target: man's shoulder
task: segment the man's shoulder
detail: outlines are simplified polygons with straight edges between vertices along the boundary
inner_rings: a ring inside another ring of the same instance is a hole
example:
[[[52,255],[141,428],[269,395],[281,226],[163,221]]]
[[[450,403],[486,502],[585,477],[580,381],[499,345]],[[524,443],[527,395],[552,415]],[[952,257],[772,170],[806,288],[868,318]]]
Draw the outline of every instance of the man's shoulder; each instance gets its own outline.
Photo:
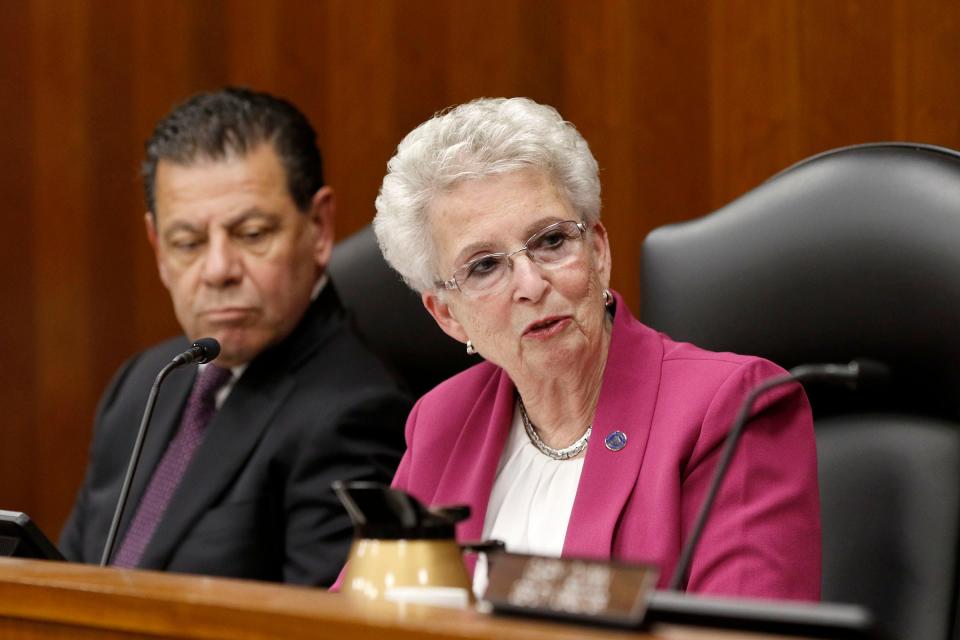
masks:
[[[366,343],[356,329],[348,310],[343,306],[332,282],[327,284],[316,301],[312,303],[291,334],[252,361],[251,368],[272,375],[290,374],[299,378],[310,378],[325,386],[348,390],[352,387],[368,387],[373,385],[400,389],[397,378],[390,373],[381,359]]]
[[[401,385],[397,376],[390,372],[384,362],[367,344],[352,325],[347,316],[327,320],[332,325],[319,344],[313,345],[308,354],[297,368],[299,375],[323,380],[325,384],[346,390],[367,388],[374,386],[399,390]]]

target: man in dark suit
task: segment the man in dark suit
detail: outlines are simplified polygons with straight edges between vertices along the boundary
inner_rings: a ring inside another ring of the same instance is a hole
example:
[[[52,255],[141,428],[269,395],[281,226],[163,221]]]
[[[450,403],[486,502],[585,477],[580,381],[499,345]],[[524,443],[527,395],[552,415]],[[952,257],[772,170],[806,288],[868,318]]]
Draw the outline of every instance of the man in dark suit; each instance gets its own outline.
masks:
[[[403,448],[402,426],[411,403],[355,334],[325,270],[333,241],[334,193],[324,185],[314,131],[302,114],[285,100],[245,90],[228,89],[188,100],[159,123],[148,145],[144,170],[148,210],[145,227],[184,335],[137,355],[121,368],[100,401],[87,474],[61,538],[61,550],[70,560],[99,562],[147,394],[157,372],[199,337],[212,336],[222,345],[219,357],[211,364],[175,370],[163,385],[118,535],[111,565],[322,585],[332,583],[345,559],[353,529],[329,486],[335,480],[365,479],[389,482]]]

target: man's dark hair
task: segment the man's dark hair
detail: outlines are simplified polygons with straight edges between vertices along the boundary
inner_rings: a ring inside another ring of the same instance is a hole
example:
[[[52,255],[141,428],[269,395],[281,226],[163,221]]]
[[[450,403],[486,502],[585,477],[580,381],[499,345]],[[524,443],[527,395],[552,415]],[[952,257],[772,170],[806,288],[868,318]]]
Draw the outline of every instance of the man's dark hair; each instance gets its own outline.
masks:
[[[272,143],[285,169],[289,193],[300,211],[307,211],[314,193],[323,186],[322,163],[315,132],[305,116],[288,101],[268,94],[241,88],[228,87],[217,92],[197,94],[176,107],[158,123],[146,145],[146,157],[142,170],[148,210],[155,215],[155,185],[157,166],[161,159],[185,166],[198,159],[222,160],[231,154],[243,155],[265,142]]]

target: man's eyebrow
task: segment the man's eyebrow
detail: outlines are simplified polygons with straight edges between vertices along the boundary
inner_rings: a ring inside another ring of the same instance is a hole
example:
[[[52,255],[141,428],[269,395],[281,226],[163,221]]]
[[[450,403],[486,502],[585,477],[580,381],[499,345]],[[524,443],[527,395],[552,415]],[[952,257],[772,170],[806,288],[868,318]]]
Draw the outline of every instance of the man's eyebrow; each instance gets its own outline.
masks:
[[[257,207],[252,207],[227,220],[223,226],[229,229],[236,227],[252,219],[262,219],[270,221],[275,221],[279,219],[277,215],[263,210]]]
[[[190,223],[181,220],[179,221],[175,221],[165,228],[162,235],[168,238],[171,234],[182,231],[185,231],[193,233],[199,233],[200,231]]]
[[[253,207],[239,213],[226,221],[222,224],[227,230],[235,228],[252,219],[261,219],[273,222],[277,222],[279,216],[263,210],[257,207]],[[177,220],[170,223],[162,232],[163,237],[168,237],[172,234],[183,231],[191,233],[205,233],[205,230],[197,227],[189,222],[184,220]]]

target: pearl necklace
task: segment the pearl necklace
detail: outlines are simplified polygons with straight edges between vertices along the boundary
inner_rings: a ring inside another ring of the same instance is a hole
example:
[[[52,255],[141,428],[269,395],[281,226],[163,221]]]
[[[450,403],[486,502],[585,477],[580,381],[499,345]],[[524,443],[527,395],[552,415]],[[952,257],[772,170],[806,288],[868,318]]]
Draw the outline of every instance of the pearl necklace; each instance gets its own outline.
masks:
[[[567,447],[560,449],[553,448],[546,444],[540,437],[535,427],[527,414],[522,398],[518,396],[518,400],[521,417],[527,435],[533,445],[541,452],[551,458],[557,460],[567,460],[577,456],[586,449],[592,430],[592,425],[588,425],[583,435],[576,441]]]

